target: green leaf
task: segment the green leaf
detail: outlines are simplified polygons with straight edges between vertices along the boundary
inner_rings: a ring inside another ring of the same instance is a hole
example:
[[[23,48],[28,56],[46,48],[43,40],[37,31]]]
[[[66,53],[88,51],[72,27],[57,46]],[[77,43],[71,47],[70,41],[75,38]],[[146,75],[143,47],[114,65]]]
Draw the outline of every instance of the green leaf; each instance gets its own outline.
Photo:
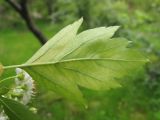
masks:
[[[75,44],[74,40],[75,40],[78,29],[82,23],[83,19],[80,19],[80,20],[70,25],[69,25],[63,29],[50,40],[42,47],[37,52],[27,63],[34,63],[50,61],[56,61],[55,59],[55,55],[57,59],[60,59],[63,54],[65,54],[69,51],[74,47],[74,42]],[[61,52],[62,51],[64,52]]]
[[[34,114],[30,111],[29,111],[27,107],[13,100],[2,97],[0,97],[0,102],[3,106],[5,112],[8,116],[10,120],[39,120],[35,114]]]
[[[81,104],[85,103],[83,96],[78,86],[82,86],[90,89],[97,90],[105,90],[113,88],[119,87],[120,85],[117,78],[121,78],[127,75],[144,64],[148,60],[141,55],[139,51],[132,49],[128,48],[129,41],[123,38],[111,38],[114,34],[118,27],[119,26],[114,26],[106,28],[107,27],[101,27],[93,29],[87,30],[77,35],[76,34],[78,29],[82,22],[82,18],[80,20],[68,26],[63,29],[43,46],[34,56],[23,65],[20,67],[27,71],[37,82],[40,87],[46,90],[52,90],[63,96],[67,98],[75,101]]]
[[[9,77],[5,79],[1,80],[0,81],[0,95],[4,95],[4,94],[8,93],[8,92],[11,88],[15,82],[14,79],[17,77],[15,76],[11,76],[13,77]]]
[[[3,71],[3,67],[0,63],[0,77],[2,75]]]

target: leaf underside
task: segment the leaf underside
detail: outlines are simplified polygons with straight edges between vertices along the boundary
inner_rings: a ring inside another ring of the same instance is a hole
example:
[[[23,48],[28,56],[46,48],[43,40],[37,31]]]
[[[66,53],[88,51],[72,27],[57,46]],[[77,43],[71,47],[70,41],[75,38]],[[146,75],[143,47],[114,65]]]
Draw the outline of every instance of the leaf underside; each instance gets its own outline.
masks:
[[[82,86],[94,90],[107,90],[113,88],[119,87],[120,85],[116,78],[121,78],[136,69],[143,65],[147,60],[146,58],[141,55],[138,51],[127,47],[129,41],[123,38],[112,38],[115,32],[118,28],[118,26],[107,27],[101,27],[87,30],[77,35],[78,28],[79,28],[82,22],[82,19],[79,20],[63,29],[50,40],[41,48],[37,52],[34,56],[25,63],[22,68],[28,72],[34,79],[40,87],[46,90],[50,90],[54,91],[64,97],[75,101],[81,104],[85,104],[85,101],[81,92],[77,86]]]

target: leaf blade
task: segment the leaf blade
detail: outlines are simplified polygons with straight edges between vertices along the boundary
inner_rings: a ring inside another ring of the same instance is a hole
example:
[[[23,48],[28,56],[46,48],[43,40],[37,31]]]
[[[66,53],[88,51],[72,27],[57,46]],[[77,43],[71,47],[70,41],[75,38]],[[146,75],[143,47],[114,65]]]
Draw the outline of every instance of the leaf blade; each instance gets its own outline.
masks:
[[[58,33],[58,38],[63,34],[70,29],[69,37],[62,36],[59,42],[55,38],[50,40],[47,44],[43,47],[27,62],[21,68],[26,70],[37,82],[41,86],[48,90],[52,90],[58,93],[68,99],[71,99],[79,103],[84,105],[85,101],[79,87],[80,86],[95,90],[106,90],[112,88],[119,87],[120,85],[116,78],[121,78],[128,74],[128,72],[137,69],[145,63],[148,60],[143,56],[136,50],[134,50],[127,48],[129,41],[125,39],[121,38],[111,38],[119,27],[115,26],[109,27],[108,28],[102,27],[97,28],[88,30],[76,35],[78,29],[82,22],[82,20],[80,20],[65,28]]]
[[[32,112],[27,109],[27,107],[13,100],[2,97],[0,97],[0,101],[3,106],[5,112],[8,116],[10,119],[11,120],[39,120],[37,116],[32,113]]]
[[[65,45],[69,45],[69,41],[70,42],[72,43],[76,36],[76,34],[78,30],[78,29],[82,23],[83,19],[82,18],[72,24],[69,25],[64,28],[59,32],[50,40],[36,52],[34,56],[27,61],[27,63],[28,63],[45,62],[46,60],[49,61],[53,61],[53,59],[56,55],[60,54],[59,50],[65,48],[66,48]],[[73,46],[68,46],[71,47]],[[53,52],[54,50],[54,54]],[[51,54],[53,55],[50,55]]]

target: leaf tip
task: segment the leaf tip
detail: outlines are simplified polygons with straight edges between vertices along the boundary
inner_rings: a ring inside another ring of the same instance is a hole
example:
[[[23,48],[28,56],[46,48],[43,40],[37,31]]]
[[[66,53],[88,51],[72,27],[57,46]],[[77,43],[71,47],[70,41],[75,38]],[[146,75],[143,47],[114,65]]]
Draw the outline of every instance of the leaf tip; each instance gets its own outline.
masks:
[[[116,31],[121,27],[119,26],[113,26],[113,30]]]
[[[110,26],[106,28],[106,30],[109,35],[109,37],[112,37],[115,33],[120,27],[121,26]]]
[[[84,19],[83,18],[82,16],[79,20],[80,20],[82,23]]]
[[[76,22],[79,23],[79,27],[83,22],[83,17],[82,17]]]

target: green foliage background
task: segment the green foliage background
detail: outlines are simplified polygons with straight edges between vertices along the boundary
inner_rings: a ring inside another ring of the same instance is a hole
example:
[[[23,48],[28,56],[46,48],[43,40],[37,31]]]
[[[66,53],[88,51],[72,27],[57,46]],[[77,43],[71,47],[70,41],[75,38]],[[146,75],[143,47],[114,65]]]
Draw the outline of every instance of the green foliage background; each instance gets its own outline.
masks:
[[[124,84],[123,87],[105,92],[98,92],[90,91],[86,89],[82,89],[89,100],[89,109],[87,110],[78,107],[67,101],[60,98],[52,93],[47,93],[44,95],[37,93],[38,98],[33,99],[33,106],[40,108],[38,111],[42,118],[50,120],[121,120],[160,120],[160,40],[159,42],[160,34],[160,18],[159,14],[160,10],[160,0],[78,0],[51,0],[53,12],[49,13],[47,8],[42,0],[37,1],[31,1],[29,8],[36,23],[45,34],[49,38],[66,25],[76,20],[83,15],[85,23],[83,25],[83,29],[104,26],[119,25],[122,27],[115,36],[122,36],[126,37],[130,40],[135,41],[135,47],[137,47],[148,56],[151,61],[151,64],[146,65],[145,70],[137,71],[133,77],[132,75],[124,80]],[[0,7],[0,56],[0,60],[4,65],[19,64],[24,62],[34,54],[34,53],[40,46],[39,42],[34,37],[26,28],[22,20],[13,9],[4,2],[0,2]],[[46,102],[43,98],[47,98]]]

